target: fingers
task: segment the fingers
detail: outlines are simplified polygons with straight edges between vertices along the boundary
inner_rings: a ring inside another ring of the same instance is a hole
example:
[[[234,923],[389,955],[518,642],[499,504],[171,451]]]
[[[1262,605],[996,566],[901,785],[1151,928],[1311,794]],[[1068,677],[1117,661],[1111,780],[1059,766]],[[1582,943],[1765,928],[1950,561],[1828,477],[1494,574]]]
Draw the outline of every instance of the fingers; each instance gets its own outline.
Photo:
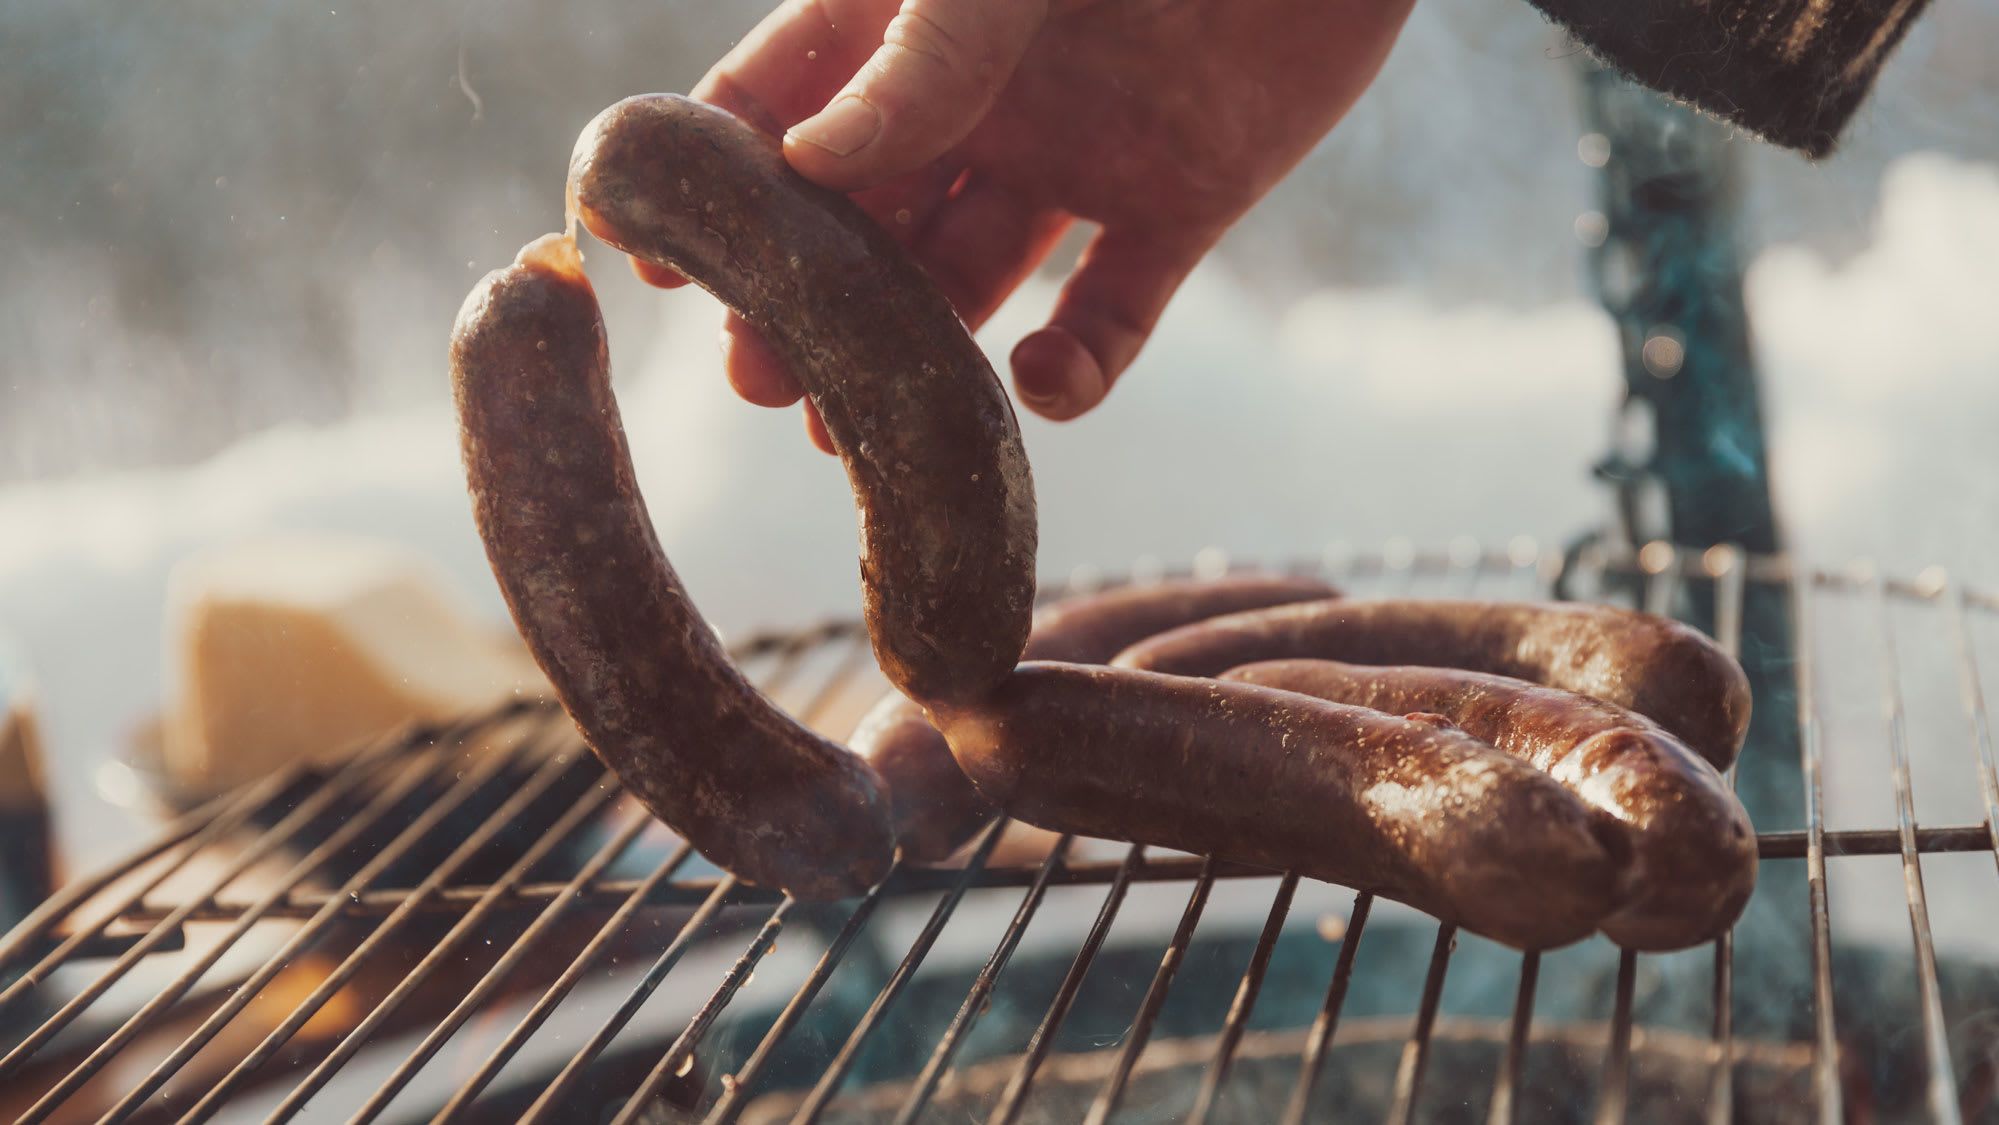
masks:
[[[821,416],[812,402],[808,401],[803,406],[804,422],[808,437],[815,448],[828,455],[835,455],[836,451],[829,433]]]
[[[900,244],[908,248],[927,230],[938,211],[950,199],[953,186],[962,173],[962,163],[948,157],[874,187],[853,194],[851,198]]]
[[[792,126],[785,139],[786,156],[803,175],[827,186],[853,192],[932,162],[963,139],[989,110],[1048,14],[1048,0],[907,0],[889,23],[877,50],[823,109]]]
[[[782,408],[797,402],[804,392],[783,361],[748,323],[732,313],[726,316],[722,331],[723,362],[727,378],[739,396],[756,405]],[[946,194],[955,171],[939,166],[922,170],[860,195],[856,201],[906,246],[922,231]],[[677,272],[635,264],[642,278],[657,284],[655,272],[684,285]]]
[[[1000,184],[978,178],[975,172],[958,194],[940,206],[936,216],[912,246],[912,251],[967,324],[975,329],[984,323],[1030,272],[1046,257],[1070,222],[1064,212],[1031,205]]]
[[[829,0],[786,0],[711,68],[691,92],[691,96],[729,110],[771,135],[781,134],[788,126],[818,111],[870,56],[880,22],[862,21],[873,26],[836,26]]]
[[[1158,238],[1127,232],[1105,231],[1092,242],[1063,291],[1047,326],[1021,340],[1010,356],[1019,399],[1037,414],[1058,421],[1073,419],[1097,405],[1140,350],[1174,292],[1213,241],[1211,237],[1182,236]]]
[[[755,405],[774,408],[790,406],[802,397],[803,389],[779,356],[749,324],[732,312],[727,314],[721,334],[724,369],[731,386],[740,397]]]
[[[688,279],[675,270],[633,257],[628,259],[635,274],[643,282],[664,289],[676,289],[689,284]]]

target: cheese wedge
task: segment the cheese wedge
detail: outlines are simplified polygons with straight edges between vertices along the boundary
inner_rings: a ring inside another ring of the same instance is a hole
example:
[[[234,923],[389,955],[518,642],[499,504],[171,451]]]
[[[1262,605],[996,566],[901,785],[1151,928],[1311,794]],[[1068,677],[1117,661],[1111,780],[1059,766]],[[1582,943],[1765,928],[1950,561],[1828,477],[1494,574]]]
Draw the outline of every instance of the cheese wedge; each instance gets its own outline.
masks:
[[[549,689],[527,654],[509,635],[480,626],[453,596],[449,584],[418,556],[373,542],[318,536],[291,536],[236,545],[188,560],[175,569],[169,584],[169,666],[178,670],[178,688],[163,729],[163,764],[178,783],[205,789],[245,783],[299,759],[327,761],[409,720],[443,720],[488,707],[519,693],[545,696]]]

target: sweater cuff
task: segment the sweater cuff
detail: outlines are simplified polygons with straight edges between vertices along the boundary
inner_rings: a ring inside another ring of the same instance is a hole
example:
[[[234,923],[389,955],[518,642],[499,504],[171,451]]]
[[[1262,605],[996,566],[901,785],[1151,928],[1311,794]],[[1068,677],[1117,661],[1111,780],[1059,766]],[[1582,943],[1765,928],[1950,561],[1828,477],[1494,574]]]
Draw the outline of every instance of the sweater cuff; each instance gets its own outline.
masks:
[[[1832,151],[1844,126],[1867,94],[1883,61],[1928,0],[1531,0],[1537,7],[1600,57],[1639,82],[1683,100],[1776,143],[1819,157]]]

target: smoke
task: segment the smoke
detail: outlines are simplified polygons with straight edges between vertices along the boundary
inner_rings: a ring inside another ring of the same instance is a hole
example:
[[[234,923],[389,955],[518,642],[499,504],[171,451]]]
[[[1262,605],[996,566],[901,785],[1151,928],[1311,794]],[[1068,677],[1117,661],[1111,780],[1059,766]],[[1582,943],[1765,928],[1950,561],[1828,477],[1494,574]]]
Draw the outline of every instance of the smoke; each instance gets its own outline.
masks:
[[[231,0],[117,7],[15,0],[0,19],[0,329],[0,481],[195,460],[259,428],[441,401],[440,336],[470,281],[559,220],[559,181],[574,134],[603,104],[642,89],[683,89],[768,7],[766,0],[675,0],[649,5],[484,0],[419,6]],[[1575,294],[1574,215],[1588,206],[1588,170],[1576,161],[1573,51],[1526,5],[1437,0],[1419,6],[1379,82],[1340,129],[1229,239],[1215,264],[1278,306],[1321,287],[1394,287],[1467,306],[1531,309]],[[1916,26],[1838,159],[1820,168],[1760,146],[1747,150],[1748,226],[1755,236],[1808,245],[1837,261],[1862,246],[1881,170],[1894,157],[1923,147],[1994,159],[1999,12],[1990,5],[1939,5]],[[649,296],[619,290],[612,311],[643,318]]]
[[[124,849],[91,775],[161,697],[170,669],[160,637],[166,571],[189,552],[255,531],[295,528],[384,536],[424,550],[501,618],[463,493],[443,374],[443,333],[471,281],[559,220],[559,181],[574,132],[602,105],[638,89],[683,89],[765,5],[682,0],[642,7],[491,0],[458,6],[301,6],[239,0],[121,9],[16,0],[0,20],[0,333],[0,524],[0,627],[19,636],[44,689],[45,725],[71,861],[87,865]],[[1574,217],[1590,203],[1565,49],[1526,5],[1420,4],[1381,81],[1344,126],[1193,277],[1146,352],[1100,412],[1067,427],[1024,420],[1040,492],[1044,574],[1223,547],[1238,557],[1311,557],[1333,542],[1565,539],[1605,518],[1604,496],[1584,470],[1603,451],[1620,382],[1610,327],[1575,287]],[[1840,157],[1819,168],[1766,148],[1744,147],[1748,231],[1766,244],[1747,279],[1783,514],[1799,551],[1820,560],[1871,554],[1894,573],[1938,563],[1992,586],[1999,487],[1988,436],[1999,400],[1990,312],[1999,284],[1997,8],[1941,4],[1915,28]],[[600,249],[590,259],[605,298],[626,420],[660,535],[705,611],[730,631],[854,611],[852,508],[838,467],[806,449],[796,414],[744,408],[718,378],[712,306],[696,295],[646,292]],[[1921,718],[1958,714],[1946,653],[1938,675],[1908,687],[1918,795],[1926,824],[1979,818],[1960,733]],[[1827,781],[1835,824],[1888,823],[1877,682],[1858,683]],[[1840,904],[1900,901],[1891,865],[1839,879],[1837,925],[1892,943],[1907,920]],[[1991,873],[1985,865],[1933,900],[1943,941],[1977,947]],[[981,337],[1000,357],[1053,303],[1052,277],[1035,279]]]
[[[1608,322],[1577,298],[1528,309],[1440,304],[1415,290],[1325,288],[1273,307],[1215,264],[1197,271],[1155,340],[1100,411],[1073,425],[1023,421],[1040,497],[1043,574],[1125,565],[1143,553],[1178,562],[1214,546],[1241,558],[1315,557],[1335,540],[1367,547],[1399,535],[1432,546],[1469,534],[1497,546],[1524,532],[1551,546],[1605,518],[1604,496],[1584,469],[1604,448],[1620,381]],[[1992,586],[1996,479],[1986,431],[1999,403],[1999,339],[1989,333],[1989,295],[1999,291],[1999,169],[1922,155],[1895,164],[1859,252],[1839,261],[1819,251],[1779,246],[1757,258],[1748,282],[1771,411],[1780,505],[1801,552],[1825,560],[1871,551],[1893,573],[1938,563]],[[470,520],[447,405],[424,401],[338,423],[270,428],[186,469],[104,472],[0,490],[0,627],[18,634],[43,686],[57,793],[67,808],[94,807],[90,771],[162,697],[169,668],[159,639],[166,572],[189,552],[262,530],[309,529],[391,538],[431,555],[498,622],[503,612]],[[588,262],[607,299],[623,413],[659,535],[705,612],[730,632],[852,613],[857,606],[852,505],[837,464],[807,448],[796,412],[753,410],[734,399],[719,376],[713,303],[692,292],[659,298],[626,276],[616,256],[598,247]],[[1885,823],[1877,682],[1848,693],[1859,734],[1828,779],[1838,823]],[[1928,824],[1978,819],[1960,732],[1916,727],[1917,787]],[[1053,303],[1054,285],[1038,278],[982,335],[990,353],[1001,356]],[[1911,714],[1957,716],[1948,652],[1937,652],[1937,676],[1909,685]],[[72,839],[79,858],[104,857],[129,840]],[[1894,928],[1891,914],[1840,922]]]

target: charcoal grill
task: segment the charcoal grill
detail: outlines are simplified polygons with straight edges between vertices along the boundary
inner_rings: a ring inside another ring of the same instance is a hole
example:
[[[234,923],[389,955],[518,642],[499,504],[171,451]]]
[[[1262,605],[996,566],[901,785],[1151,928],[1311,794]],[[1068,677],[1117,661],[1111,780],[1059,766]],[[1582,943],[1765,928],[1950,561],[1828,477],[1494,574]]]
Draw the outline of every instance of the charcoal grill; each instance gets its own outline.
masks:
[[[1731,549],[1549,552],[1522,541],[1500,549],[1334,551],[1299,565],[1361,594],[1544,596],[1555,590],[1706,620],[1730,652],[1793,652],[1795,687],[1760,685],[1757,725],[1734,776],[1753,784],[1764,876],[1742,926],[1711,947],[1662,956],[1621,953],[1602,941],[1525,957],[1370,896],[1214,859],[1064,837],[1025,862],[994,827],[958,869],[901,868],[866,897],[827,908],[780,898],[709,869],[626,798],[552,706],[527,700],[447,728],[405,731],[325,771],[300,766],[180,816],[149,846],[65,890],[4,940],[0,1109],[22,1120],[380,1119],[697,1121],[976,1120],[1235,1120],[1639,1121],[1993,1119],[1999,970],[1938,952],[1923,877],[1953,853],[1999,853],[1999,788],[1985,697],[1999,598],[1928,573],[1908,582],[1859,569],[1827,571]],[[739,643],[736,658],[783,703],[838,732],[884,688],[856,621]],[[1983,823],[1935,823],[1918,814],[1904,688],[1943,675],[1958,703],[1944,715],[1961,733],[1962,778],[1982,794]],[[1900,860],[1907,946],[1836,940],[1832,919],[1883,903],[1841,895],[1866,856]],[[1861,828],[1828,827],[1821,787],[1828,766],[1893,789],[1893,821]],[[1792,635],[1758,636],[1745,609],[1763,597],[1786,603]],[[1115,578],[1080,573],[1049,593],[1163,575],[1143,564]],[[1867,708],[1840,697],[1871,682]]]

